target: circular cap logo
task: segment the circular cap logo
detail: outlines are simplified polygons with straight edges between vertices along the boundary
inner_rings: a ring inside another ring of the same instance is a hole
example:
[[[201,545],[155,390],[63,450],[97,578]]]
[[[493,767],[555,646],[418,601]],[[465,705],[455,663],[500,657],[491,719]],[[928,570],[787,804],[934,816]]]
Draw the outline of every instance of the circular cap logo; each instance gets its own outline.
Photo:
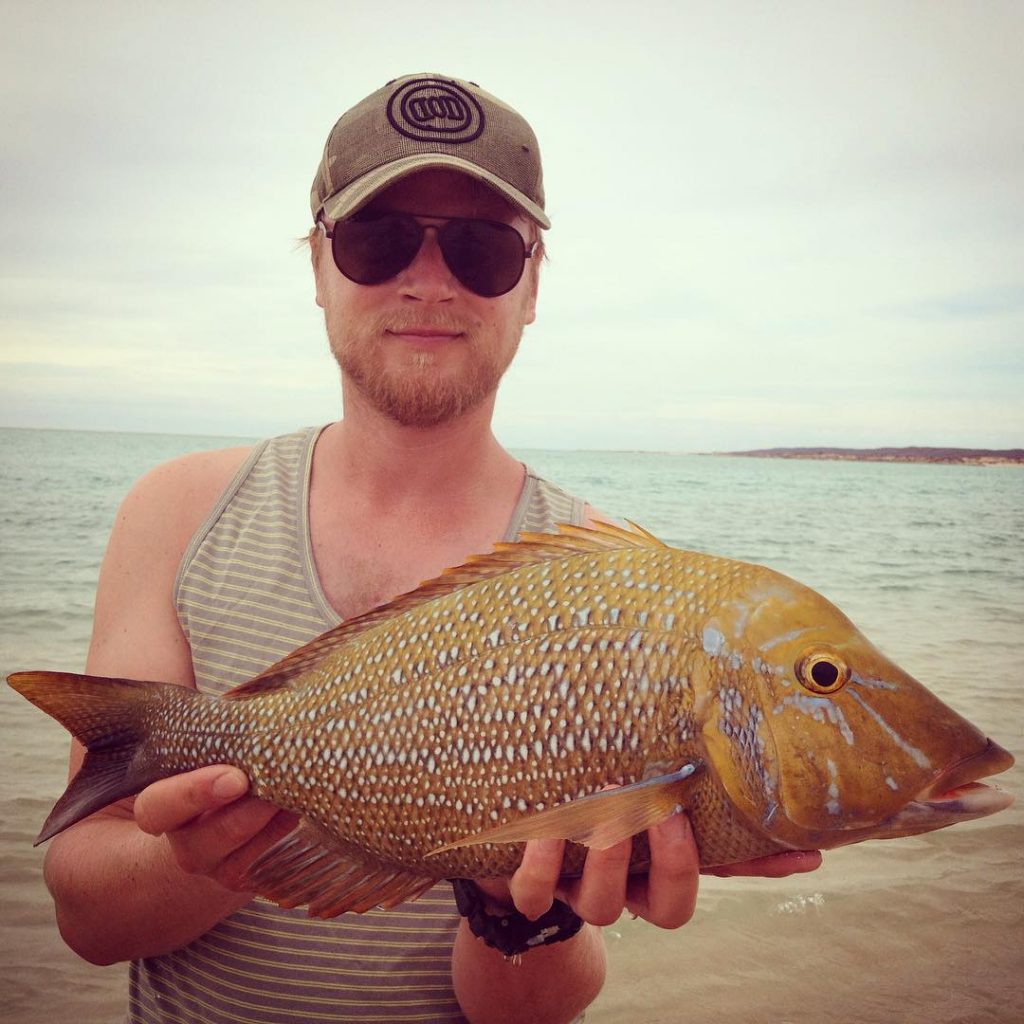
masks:
[[[390,96],[387,108],[388,121],[400,134],[415,141],[426,142],[463,143],[472,141],[479,137],[484,127],[484,114],[476,98],[467,90],[452,82],[426,78],[406,82]]]

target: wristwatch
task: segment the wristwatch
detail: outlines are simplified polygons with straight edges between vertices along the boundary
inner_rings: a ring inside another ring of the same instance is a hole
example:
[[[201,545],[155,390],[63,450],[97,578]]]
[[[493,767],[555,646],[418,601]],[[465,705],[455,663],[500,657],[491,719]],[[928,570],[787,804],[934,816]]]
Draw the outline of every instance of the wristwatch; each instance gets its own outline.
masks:
[[[542,945],[548,945],[569,939],[581,929],[583,921],[565,902],[556,899],[550,909],[535,921],[513,909],[505,910],[497,914],[488,912],[486,908],[486,897],[472,881],[465,879],[450,879],[459,913],[466,918],[471,932],[507,957],[515,956]]]

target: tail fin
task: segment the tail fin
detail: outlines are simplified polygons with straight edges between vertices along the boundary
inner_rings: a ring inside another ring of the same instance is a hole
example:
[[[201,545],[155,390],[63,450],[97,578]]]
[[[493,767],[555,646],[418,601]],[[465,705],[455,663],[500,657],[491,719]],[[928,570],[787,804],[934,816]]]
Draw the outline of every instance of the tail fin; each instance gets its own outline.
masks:
[[[136,793],[152,782],[169,774],[146,750],[146,743],[158,706],[166,701],[167,691],[172,685],[56,672],[31,671],[16,673],[8,677],[9,685],[67,728],[87,749],[84,763],[52,810],[35,842],[36,846],[97,810],[119,799]],[[199,696],[194,690],[173,685],[175,700]]]

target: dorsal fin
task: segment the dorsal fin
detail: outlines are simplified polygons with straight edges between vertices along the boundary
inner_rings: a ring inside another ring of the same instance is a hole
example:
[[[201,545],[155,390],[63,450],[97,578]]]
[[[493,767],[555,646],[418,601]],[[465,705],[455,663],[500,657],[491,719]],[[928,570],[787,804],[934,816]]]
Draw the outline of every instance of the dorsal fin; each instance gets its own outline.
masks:
[[[368,612],[344,622],[297,649],[250,680],[225,693],[222,699],[246,699],[287,687],[335,650],[385,621],[403,614],[413,608],[477,582],[503,575],[525,566],[579,554],[631,548],[666,547],[662,542],[632,522],[629,529],[596,520],[591,528],[558,523],[558,533],[523,533],[518,541],[498,543],[492,552],[471,556],[462,565],[444,570],[440,576],[424,582],[414,590]]]

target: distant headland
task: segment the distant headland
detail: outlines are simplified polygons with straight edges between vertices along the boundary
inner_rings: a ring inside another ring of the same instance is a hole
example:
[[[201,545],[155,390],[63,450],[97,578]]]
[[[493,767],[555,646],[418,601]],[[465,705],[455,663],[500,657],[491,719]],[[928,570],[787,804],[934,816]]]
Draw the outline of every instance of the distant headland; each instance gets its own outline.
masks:
[[[929,447],[892,447],[865,449],[830,447],[780,447],[774,448],[740,451],[707,453],[722,456],[737,456],[767,458],[919,463],[953,464],[986,466],[1001,465],[1024,465],[1024,449],[1005,449],[1001,450]]]

